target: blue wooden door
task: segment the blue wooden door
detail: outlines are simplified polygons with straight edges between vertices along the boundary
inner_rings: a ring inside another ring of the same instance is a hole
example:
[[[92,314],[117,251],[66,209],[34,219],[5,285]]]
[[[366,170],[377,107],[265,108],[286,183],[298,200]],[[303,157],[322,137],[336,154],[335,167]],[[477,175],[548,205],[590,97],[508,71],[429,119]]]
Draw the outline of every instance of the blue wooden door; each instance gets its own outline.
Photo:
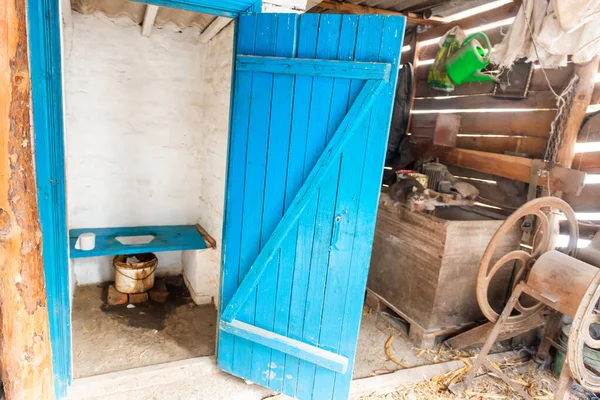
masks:
[[[348,397],[370,256],[386,146],[405,22],[402,17],[304,14],[244,14],[238,17],[224,232],[222,289],[218,361],[222,370],[299,399],[344,399]]]

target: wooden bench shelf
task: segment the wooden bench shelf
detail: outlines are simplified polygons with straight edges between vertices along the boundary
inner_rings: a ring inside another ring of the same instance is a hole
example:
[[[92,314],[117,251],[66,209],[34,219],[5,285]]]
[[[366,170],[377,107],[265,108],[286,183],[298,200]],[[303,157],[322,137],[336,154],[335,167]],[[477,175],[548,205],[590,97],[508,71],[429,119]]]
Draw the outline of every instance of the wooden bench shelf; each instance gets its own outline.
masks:
[[[156,252],[190,250],[201,250],[214,247],[215,243],[213,238],[199,225],[174,225],[172,226],[148,226],[136,227],[102,228],[73,229],[69,230],[70,250],[70,258],[81,258],[114,255],[123,255],[150,252]],[[96,234],[94,250],[82,250],[74,248],[78,238],[82,233],[92,233]],[[123,244],[116,239],[120,237],[136,237],[138,236],[155,236],[150,242],[142,244]]]

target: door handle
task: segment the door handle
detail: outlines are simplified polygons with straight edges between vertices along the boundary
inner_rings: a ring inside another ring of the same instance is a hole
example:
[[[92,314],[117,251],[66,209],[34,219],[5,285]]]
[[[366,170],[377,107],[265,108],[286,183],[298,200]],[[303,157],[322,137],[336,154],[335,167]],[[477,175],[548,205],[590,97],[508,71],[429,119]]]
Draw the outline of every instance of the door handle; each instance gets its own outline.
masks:
[[[347,210],[343,210],[342,213],[339,214],[335,217],[332,237],[331,244],[329,248],[329,251],[335,251],[339,250],[338,246],[337,245],[339,238],[340,226],[343,219],[343,215],[347,214]]]

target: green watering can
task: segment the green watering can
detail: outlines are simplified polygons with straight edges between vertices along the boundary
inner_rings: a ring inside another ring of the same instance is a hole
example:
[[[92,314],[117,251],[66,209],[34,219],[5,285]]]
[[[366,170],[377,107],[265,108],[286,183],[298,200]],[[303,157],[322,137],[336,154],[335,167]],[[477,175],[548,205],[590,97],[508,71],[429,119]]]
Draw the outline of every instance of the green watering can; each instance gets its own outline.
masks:
[[[458,85],[468,82],[482,82],[495,81],[493,76],[480,72],[490,63],[491,46],[488,37],[483,33],[474,33],[466,38],[461,47],[448,57],[445,64],[446,70],[449,76],[454,83]],[[480,38],[486,47],[486,49],[482,48],[481,43],[474,38]]]

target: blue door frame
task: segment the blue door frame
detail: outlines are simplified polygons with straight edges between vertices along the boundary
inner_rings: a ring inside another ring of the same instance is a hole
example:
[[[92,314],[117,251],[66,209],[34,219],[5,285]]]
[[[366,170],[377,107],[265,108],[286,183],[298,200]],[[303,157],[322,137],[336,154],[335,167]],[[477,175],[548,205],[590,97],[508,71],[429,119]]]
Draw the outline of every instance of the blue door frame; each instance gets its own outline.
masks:
[[[71,311],[69,295],[69,265],[67,221],[62,84],[61,37],[61,17],[59,0],[28,0],[28,32],[32,95],[33,124],[39,215],[42,232],[43,256],[49,314],[50,334],[51,340],[55,391],[57,400],[66,397],[68,387],[72,380],[71,325]],[[244,12],[260,11],[263,0],[229,0],[223,3],[212,0],[135,0],[145,3],[234,18]]]

